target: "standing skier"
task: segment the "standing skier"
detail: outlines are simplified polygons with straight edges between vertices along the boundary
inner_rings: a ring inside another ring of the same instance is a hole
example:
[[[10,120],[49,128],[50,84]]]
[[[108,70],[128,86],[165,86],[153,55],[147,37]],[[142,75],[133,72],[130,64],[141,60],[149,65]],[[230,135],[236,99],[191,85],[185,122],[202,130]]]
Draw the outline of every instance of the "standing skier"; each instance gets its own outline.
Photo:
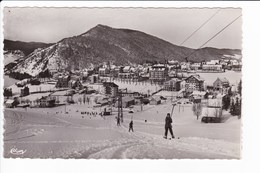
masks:
[[[165,119],[165,134],[164,138],[167,139],[168,129],[170,131],[172,138],[175,138],[173,134],[172,127],[171,122],[172,124],[172,119],[169,112],[168,114],[167,112],[167,115]]]
[[[132,132],[134,132],[133,127],[133,120],[131,120],[129,124],[129,133],[132,129]]]

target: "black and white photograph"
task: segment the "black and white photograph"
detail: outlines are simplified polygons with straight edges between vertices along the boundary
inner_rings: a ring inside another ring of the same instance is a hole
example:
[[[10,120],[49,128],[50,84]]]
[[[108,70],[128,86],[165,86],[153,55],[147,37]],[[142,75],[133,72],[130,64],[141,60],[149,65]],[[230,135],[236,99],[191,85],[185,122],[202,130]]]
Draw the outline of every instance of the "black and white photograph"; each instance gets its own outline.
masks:
[[[242,95],[242,69],[243,65],[242,42],[242,9],[229,7],[199,8],[121,8],[55,7],[4,7],[3,12],[3,96],[3,157],[9,159],[15,158],[24,159],[120,159],[224,159],[241,160],[241,153]]]

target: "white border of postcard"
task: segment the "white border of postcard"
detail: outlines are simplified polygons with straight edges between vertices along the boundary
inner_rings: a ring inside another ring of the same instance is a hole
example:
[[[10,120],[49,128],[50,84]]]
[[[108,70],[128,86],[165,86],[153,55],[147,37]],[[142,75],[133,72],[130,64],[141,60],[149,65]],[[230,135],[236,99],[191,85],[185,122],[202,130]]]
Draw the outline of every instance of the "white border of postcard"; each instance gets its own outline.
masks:
[[[55,2],[50,1],[40,2],[36,1],[32,2],[10,1],[1,3],[1,21],[3,17],[3,10],[4,6],[16,6],[23,7],[27,6],[36,7],[241,7],[243,14],[243,89],[243,108],[242,147],[242,160],[82,160],[46,159],[3,159],[3,137],[1,136],[1,173],[7,173],[24,172],[28,173],[35,172],[43,173],[56,172],[72,172],[76,173],[89,172],[123,172],[128,173],[143,172],[160,172],[164,171],[173,172],[193,172],[206,173],[234,172],[238,173],[247,172],[260,172],[259,163],[260,144],[259,139],[259,129],[260,117],[259,110],[257,110],[259,94],[257,92],[259,81],[259,61],[260,29],[259,21],[260,15],[259,8],[260,2],[251,2],[231,1],[227,2],[219,1],[177,1],[173,2],[147,1],[132,1],[128,2],[110,1],[96,1],[84,2],[78,1],[74,2],[68,1],[63,2],[59,1]],[[3,44],[1,39],[1,57],[0,72],[3,77]],[[2,22],[1,23],[1,37],[3,39]],[[3,88],[3,79],[1,79],[0,87]],[[2,111],[4,105],[0,104]],[[0,126],[3,127],[2,120]],[[0,101],[3,101],[2,96]],[[3,95],[1,89],[1,96]],[[3,129],[1,127],[1,133]]]

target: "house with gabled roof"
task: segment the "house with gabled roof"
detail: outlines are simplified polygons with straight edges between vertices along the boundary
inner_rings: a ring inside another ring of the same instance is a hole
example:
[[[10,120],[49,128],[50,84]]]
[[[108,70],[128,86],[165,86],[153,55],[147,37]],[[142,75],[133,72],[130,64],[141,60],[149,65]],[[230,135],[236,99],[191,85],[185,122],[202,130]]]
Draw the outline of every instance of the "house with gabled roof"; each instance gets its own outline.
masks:
[[[156,105],[161,104],[161,98],[158,96],[153,96],[150,100],[150,105]]]
[[[191,93],[194,91],[204,91],[204,79],[201,78],[197,75],[192,75],[187,78],[185,80],[186,84],[185,82],[185,88],[186,92]]]
[[[213,83],[213,89],[221,92],[227,92],[227,90],[230,85],[229,81],[225,78],[217,78]]]

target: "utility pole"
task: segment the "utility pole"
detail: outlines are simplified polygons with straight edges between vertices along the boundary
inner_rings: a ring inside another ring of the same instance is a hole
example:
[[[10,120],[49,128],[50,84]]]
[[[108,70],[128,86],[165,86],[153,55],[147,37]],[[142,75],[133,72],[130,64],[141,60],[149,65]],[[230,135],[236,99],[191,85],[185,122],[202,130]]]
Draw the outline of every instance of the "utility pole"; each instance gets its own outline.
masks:
[[[140,100],[141,102],[141,111],[143,111],[143,96],[142,95]]]
[[[123,92],[119,91],[118,96],[118,119],[122,120],[120,121],[123,122],[123,115],[122,100],[122,93]]]

